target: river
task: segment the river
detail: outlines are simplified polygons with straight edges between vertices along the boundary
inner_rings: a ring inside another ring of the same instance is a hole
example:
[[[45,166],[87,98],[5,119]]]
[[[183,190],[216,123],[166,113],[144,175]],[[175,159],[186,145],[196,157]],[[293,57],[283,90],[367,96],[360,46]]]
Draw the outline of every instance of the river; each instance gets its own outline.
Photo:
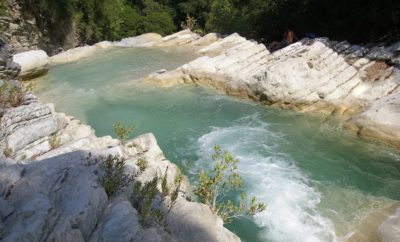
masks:
[[[400,199],[400,156],[395,150],[343,133],[335,120],[327,121],[312,115],[274,109],[227,96],[214,90],[188,85],[183,85],[166,89],[143,82],[141,78],[154,71],[164,68],[170,70],[195,58],[190,50],[169,48],[159,49],[129,48],[112,48],[97,53],[93,56],[74,63],[53,67],[47,75],[34,81],[34,88],[41,102],[54,102],[57,110],[76,117],[94,128],[98,136],[113,135],[112,123],[119,120],[127,124],[134,123],[136,127],[132,137],[149,132],[154,133],[162,150],[168,159],[181,166],[191,160],[193,164],[187,174],[194,185],[197,180],[197,173],[212,166],[211,157],[214,145],[218,144],[240,159],[239,170],[245,182],[244,190],[267,204],[267,210],[253,218],[242,217],[225,226],[240,236],[243,241],[251,242],[264,241],[306,241],[337,241],[353,230],[355,225],[372,211],[379,209]],[[240,196],[238,191],[233,198]]]

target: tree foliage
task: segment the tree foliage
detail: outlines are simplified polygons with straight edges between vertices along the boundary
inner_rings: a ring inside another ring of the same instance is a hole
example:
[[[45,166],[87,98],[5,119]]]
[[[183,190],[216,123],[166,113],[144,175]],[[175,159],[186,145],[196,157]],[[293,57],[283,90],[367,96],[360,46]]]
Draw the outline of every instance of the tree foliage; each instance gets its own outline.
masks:
[[[7,15],[6,10],[6,5],[5,0],[0,0],[0,16],[2,16]]]
[[[400,6],[399,1],[387,0],[378,1],[374,0],[270,0],[21,0],[24,12],[34,15],[41,29],[46,29],[52,40],[62,44],[69,32],[77,26],[81,42],[90,44],[97,41],[106,39],[113,40],[149,32],[156,32],[164,35],[169,34],[179,29],[188,16],[195,18],[198,32],[219,32],[226,34],[237,32],[247,37],[265,41],[280,40],[284,31],[288,28],[294,30],[300,38],[308,33],[313,33],[318,36],[326,36],[332,39],[342,40],[346,39],[354,43],[386,41],[392,41],[400,39]],[[0,0],[0,13],[2,8]]]
[[[240,201],[236,204],[231,200],[225,198],[229,193],[237,191],[244,184],[237,170],[237,166],[240,160],[234,158],[230,153],[226,151],[222,152],[219,146],[214,147],[213,161],[215,162],[215,166],[211,171],[207,172],[203,170],[199,173],[199,183],[193,192],[197,195],[201,202],[209,206],[212,212],[218,215],[226,222],[230,222],[232,218],[246,214],[249,215],[253,215],[266,209],[266,205],[263,203],[258,203],[255,197],[252,197],[248,205],[246,205],[246,201],[247,195],[243,192],[240,197]]]

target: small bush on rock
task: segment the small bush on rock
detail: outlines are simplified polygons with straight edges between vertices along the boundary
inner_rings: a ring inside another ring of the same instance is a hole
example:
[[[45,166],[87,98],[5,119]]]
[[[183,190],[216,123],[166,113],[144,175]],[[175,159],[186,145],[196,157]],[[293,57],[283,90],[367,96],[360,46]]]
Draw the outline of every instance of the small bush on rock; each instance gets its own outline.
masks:
[[[128,125],[130,126],[125,127],[122,122],[119,121],[113,124],[114,131],[118,138],[121,142],[123,144],[124,144],[129,135],[134,129],[134,125],[132,124]]]
[[[144,227],[148,227],[158,223],[162,222],[165,216],[172,208],[175,204],[178,197],[183,177],[179,171],[175,178],[173,185],[168,185],[167,176],[168,166],[163,176],[156,175],[153,179],[143,184],[141,182],[137,182],[134,184],[132,197],[131,202],[133,206],[139,213],[139,218],[141,223]],[[161,209],[162,204],[168,196],[170,199],[169,210],[164,214]],[[161,193],[158,189],[158,185],[160,181],[161,185]]]
[[[258,203],[255,197],[252,198],[248,206],[246,206],[246,193],[241,193],[239,204],[235,204],[230,200],[225,201],[223,198],[230,193],[238,190],[243,184],[242,180],[237,170],[237,165],[240,161],[234,158],[230,153],[226,151],[222,152],[220,147],[217,144],[214,148],[214,153],[212,157],[215,164],[214,168],[210,171],[206,172],[203,169],[199,174],[199,185],[194,189],[194,194],[197,195],[201,202],[209,206],[212,212],[218,215],[226,222],[231,222],[232,218],[244,215],[252,215],[264,211],[266,207],[265,203]]]
[[[26,91],[23,87],[19,86],[12,85],[7,81],[3,81],[3,82],[0,86],[0,103],[3,108],[14,107],[20,106],[23,103]]]
[[[143,226],[147,227],[151,226],[154,222],[154,218],[157,218],[157,220],[160,220],[160,216],[156,214],[160,214],[159,208],[153,208],[153,202],[156,198],[158,191],[157,185],[159,180],[159,176],[155,176],[152,180],[143,184],[143,186],[141,182],[137,182],[134,184],[133,191],[132,199],[131,199],[133,207],[136,208],[139,213],[139,218]]]
[[[100,168],[103,173],[99,180],[100,184],[102,185],[106,192],[109,197],[122,188],[126,186],[133,181],[133,177],[124,173],[125,159],[117,156],[113,156],[109,155],[107,158],[103,159],[102,163],[100,164]]]

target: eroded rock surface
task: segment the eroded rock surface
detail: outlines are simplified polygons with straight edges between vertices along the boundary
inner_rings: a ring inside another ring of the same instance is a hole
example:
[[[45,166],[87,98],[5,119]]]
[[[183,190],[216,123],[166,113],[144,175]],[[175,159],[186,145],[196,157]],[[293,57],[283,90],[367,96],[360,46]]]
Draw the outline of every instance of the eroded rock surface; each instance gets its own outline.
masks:
[[[334,42],[324,38],[310,40],[305,39],[272,53],[262,44],[244,38],[235,33],[224,38],[214,38],[205,45],[198,48],[197,52],[203,56],[172,71],[151,73],[146,79],[167,87],[181,83],[192,83],[213,87],[223,91],[228,94],[251,99],[270,105],[283,108],[289,108],[304,112],[317,111],[329,116],[339,114],[344,120],[344,126],[353,132],[362,136],[387,142],[400,147],[400,127],[398,122],[400,113],[400,70],[397,61],[400,55],[398,48],[399,43],[393,45],[386,48],[382,47],[369,49],[359,46],[353,46],[346,42]],[[164,37],[162,47],[179,43],[189,44],[201,42],[209,37],[196,37],[192,34],[180,32],[170,37]],[[182,39],[191,39],[183,43]]]
[[[193,238],[207,238],[207,241],[241,241],[238,237],[223,227],[222,221],[204,205],[186,201],[185,196],[188,186],[187,179],[182,183],[179,201],[170,213],[166,213],[167,219],[165,224],[154,225],[150,227],[142,227],[138,213],[131,203],[131,197],[133,190],[131,185],[109,198],[99,181],[101,159],[110,155],[117,155],[126,159],[125,173],[133,175],[138,173],[139,168],[137,164],[138,159],[146,159],[148,168],[135,179],[143,183],[168,172],[168,183],[172,185],[178,170],[177,166],[166,159],[152,134],[146,134],[129,141],[124,145],[110,137],[96,137],[93,129],[77,120],[64,114],[55,112],[52,105],[44,105],[32,100],[30,104],[7,109],[0,124],[0,222],[0,240],[7,241],[141,241],[161,242],[166,241],[193,241]],[[12,153],[6,153],[6,148]]]
[[[21,69],[20,65],[14,62],[13,61],[12,49],[0,38],[0,78],[1,80],[5,80],[16,79],[20,73]]]

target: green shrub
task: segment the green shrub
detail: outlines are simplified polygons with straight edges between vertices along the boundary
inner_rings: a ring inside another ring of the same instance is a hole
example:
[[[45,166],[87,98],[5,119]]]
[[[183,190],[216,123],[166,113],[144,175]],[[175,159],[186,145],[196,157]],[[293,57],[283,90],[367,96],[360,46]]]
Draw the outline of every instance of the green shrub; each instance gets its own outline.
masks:
[[[121,158],[117,156],[113,156],[109,155],[107,158],[103,159],[100,165],[100,169],[102,170],[102,175],[99,180],[100,184],[102,185],[106,192],[109,197],[113,195],[113,194],[129,184],[133,181],[133,177],[124,173],[125,159]]]
[[[160,218],[155,214],[159,213],[159,208],[153,208],[153,202],[159,192],[157,186],[159,180],[159,176],[155,176],[150,182],[146,182],[143,186],[141,182],[137,182],[134,184],[132,197],[131,202],[134,208],[138,211],[140,220],[142,225],[146,227],[151,226],[154,222],[154,218]]]
[[[177,173],[177,175],[176,175],[174,180],[174,184],[172,188],[169,188],[172,190],[170,196],[171,196],[171,200],[170,211],[172,208],[175,204],[179,195],[180,189],[181,191],[181,186],[183,179],[183,175],[178,168]]]
[[[231,222],[231,219],[243,215],[253,215],[266,209],[266,205],[263,203],[257,203],[255,196],[251,199],[250,204],[246,207],[246,194],[242,193],[240,197],[240,201],[238,205],[229,200],[226,201],[222,200],[227,194],[238,190],[243,184],[242,180],[237,170],[237,165],[240,161],[234,158],[230,153],[226,151],[222,152],[219,146],[217,144],[214,148],[214,153],[212,157],[215,164],[214,168],[210,171],[206,173],[203,169],[199,174],[199,185],[194,189],[194,194],[197,195],[201,202],[209,206],[212,212],[218,215],[226,222]]]
[[[4,107],[16,107],[22,104],[23,103],[26,91],[23,87],[19,86],[10,85],[8,81],[3,81],[3,83],[0,87],[0,104]]]
[[[168,166],[165,173],[162,177],[157,175],[151,180],[143,184],[140,182],[136,182],[133,187],[133,191],[132,195],[131,202],[133,206],[139,213],[139,218],[141,223],[144,227],[148,227],[158,223],[158,224],[162,222],[166,214],[169,213],[172,208],[175,204],[178,197],[181,185],[182,180],[182,176],[179,171],[174,180],[174,184],[172,186],[168,185],[167,180],[167,176]],[[161,206],[167,197],[171,197],[169,210],[165,213],[162,213]],[[161,181],[161,193],[158,189],[158,185]],[[160,196],[160,200],[156,204],[157,196]]]
[[[121,142],[123,144],[124,144],[129,135],[134,129],[134,125],[132,124],[126,127],[122,124],[123,123],[119,121],[113,124],[114,131],[118,138]]]

